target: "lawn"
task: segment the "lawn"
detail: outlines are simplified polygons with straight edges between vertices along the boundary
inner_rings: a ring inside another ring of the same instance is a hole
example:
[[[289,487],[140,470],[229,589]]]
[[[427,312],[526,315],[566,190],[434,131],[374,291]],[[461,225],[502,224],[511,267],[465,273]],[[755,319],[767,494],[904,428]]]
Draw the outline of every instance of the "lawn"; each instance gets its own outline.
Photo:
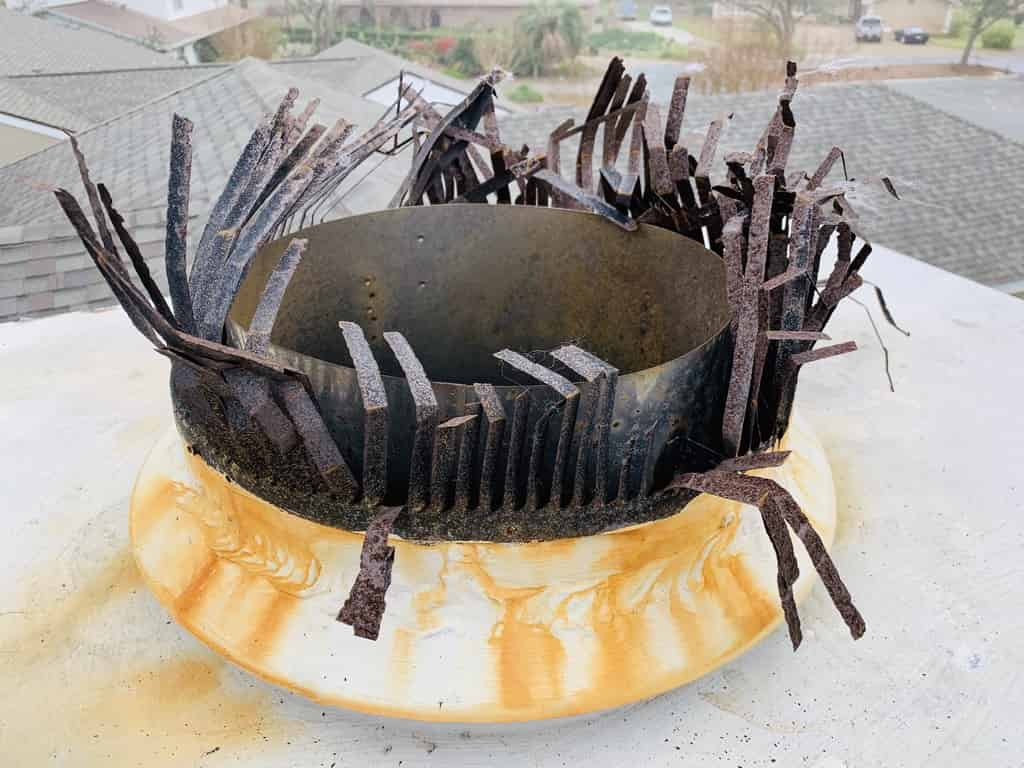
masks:
[[[966,43],[966,37],[938,36],[934,36],[929,39],[928,45],[935,45],[941,47],[962,50]],[[1017,27],[1011,50],[1019,50],[1024,49],[1024,25]],[[990,50],[997,51],[1006,49],[985,49],[982,47],[980,36],[975,45],[975,51],[986,50]]]

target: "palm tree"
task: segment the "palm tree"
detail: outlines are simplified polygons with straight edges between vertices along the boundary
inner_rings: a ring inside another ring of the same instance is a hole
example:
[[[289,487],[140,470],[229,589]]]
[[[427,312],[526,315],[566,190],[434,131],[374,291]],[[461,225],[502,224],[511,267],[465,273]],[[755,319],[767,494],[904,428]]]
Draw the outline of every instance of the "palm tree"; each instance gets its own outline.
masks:
[[[575,58],[583,45],[583,19],[578,7],[567,0],[542,1],[532,5],[517,19],[515,28],[516,46],[512,67],[518,73],[535,77],[541,75],[565,61]]]

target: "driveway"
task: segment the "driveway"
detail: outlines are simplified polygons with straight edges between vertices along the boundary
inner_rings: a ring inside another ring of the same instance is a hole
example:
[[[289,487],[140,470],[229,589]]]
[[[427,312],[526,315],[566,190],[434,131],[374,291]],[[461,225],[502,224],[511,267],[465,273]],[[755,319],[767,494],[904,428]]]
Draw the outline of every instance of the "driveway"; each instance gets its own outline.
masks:
[[[637,32],[653,32],[684,46],[704,47],[710,44],[706,41],[699,38],[682,28],[673,26],[655,26],[646,21],[636,20],[625,23],[626,28]]]

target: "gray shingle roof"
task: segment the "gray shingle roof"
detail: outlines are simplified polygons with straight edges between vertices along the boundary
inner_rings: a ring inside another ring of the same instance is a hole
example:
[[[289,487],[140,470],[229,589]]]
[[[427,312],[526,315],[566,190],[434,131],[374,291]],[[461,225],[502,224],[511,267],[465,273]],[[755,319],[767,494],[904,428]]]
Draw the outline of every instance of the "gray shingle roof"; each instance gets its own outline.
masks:
[[[798,92],[793,107],[798,126],[789,168],[812,171],[833,144],[843,148],[851,178],[891,176],[903,202],[888,201],[883,194],[871,195],[858,206],[872,239],[881,244],[983,283],[997,286],[1024,280],[1024,249],[1019,244],[1020,222],[1012,211],[1016,202],[1024,198],[1024,146],[879,84],[847,84],[807,88]],[[724,111],[736,113],[723,144],[723,150],[751,150],[774,109],[776,94],[760,93],[690,96],[682,131],[703,133],[709,121]],[[555,108],[532,114],[507,117],[502,122],[502,139],[513,146],[524,142],[542,151],[549,131],[568,116],[581,121],[586,109]]]
[[[199,66],[187,67],[181,66],[18,76],[0,79],[0,111],[75,131],[79,131],[134,109],[155,99],[186,87],[224,68],[220,65],[213,67]]]
[[[104,33],[87,29],[75,29],[53,22],[0,8],[0,76],[49,72],[73,72],[145,67],[174,66],[181,63],[173,56],[157,52],[137,44],[116,38]]]
[[[242,147],[258,121],[275,106],[291,84],[300,88],[301,100],[319,96],[322,101],[313,119],[328,125],[342,116],[366,129],[380,117],[385,108],[355,96],[330,89],[321,82],[313,82],[255,60],[246,60],[236,66],[207,70],[205,79],[78,134],[79,141],[92,169],[93,179],[106,183],[122,213],[151,208],[165,206],[171,118],[175,112],[191,118],[195,124],[192,179],[193,211],[201,211],[212,196],[219,194]],[[81,187],[69,145],[60,143],[0,169],[0,227],[63,222],[49,189],[61,185],[80,195]],[[373,171],[350,202],[354,211],[384,206],[408,167],[407,155],[377,163],[371,159],[364,170]]]

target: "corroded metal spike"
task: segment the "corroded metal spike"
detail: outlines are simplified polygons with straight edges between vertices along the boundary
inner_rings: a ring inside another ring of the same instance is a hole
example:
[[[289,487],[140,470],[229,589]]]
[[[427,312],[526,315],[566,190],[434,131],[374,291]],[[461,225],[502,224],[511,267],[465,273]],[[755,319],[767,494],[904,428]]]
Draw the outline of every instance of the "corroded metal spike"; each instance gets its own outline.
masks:
[[[370,505],[378,505],[384,497],[387,483],[388,406],[386,394],[378,366],[361,328],[355,323],[343,321],[339,323],[355,370],[362,398],[364,414],[363,477],[362,481],[364,502]]]
[[[561,507],[564,493],[564,473],[571,445],[579,397],[579,389],[567,379],[559,374],[543,366],[533,362],[519,353],[507,349],[497,352],[494,356],[553,389],[562,397],[565,403],[553,471],[551,496],[556,506]]]
[[[272,397],[270,381],[242,368],[234,368],[224,371],[224,378],[249,417],[281,454],[285,453],[297,443],[298,436],[291,422]]]
[[[493,511],[493,496],[495,489],[496,472],[500,450],[506,422],[506,413],[492,384],[475,384],[474,389],[479,399],[486,422],[486,429],[483,442],[479,494],[479,507],[486,512]]]
[[[415,407],[416,428],[410,458],[408,496],[407,506],[414,512],[423,509],[428,504],[432,446],[438,417],[438,404],[431,384],[420,362],[405,337],[399,332],[384,332],[383,337],[392,350],[404,373]]]
[[[450,500],[450,492],[456,460],[459,439],[466,425],[475,422],[476,415],[463,415],[449,420],[439,425],[436,430],[430,484],[430,509],[436,513],[448,508]]]
[[[590,353],[574,345],[567,345],[553,352],[551,356],[592,384],[590,397],[595,400],[594,411],[592,416],[595,476],[595,498],[600,505],[607,500],[607,460],[609,432],[613,413],[618,373],[618,369]],[[582,504],[582,494],[587,466],[587,457],[591,440],[585,439],[582,431],[578,450],[574,494],[575,503]]]
[[[470,403],[466,406],[467,415],[476,420],[467,425],[463,433],[460,446],[456,478],[454,509],[459,512],[464,512],[471,508],[472,504],[474,472],[477,445],[479,436],[479,418],[482,408],[480,402]]]
[[[556,411],[568,401],[559,401],[548,406],[534,424],[528,463],[527,486],[527,510],[536,511],[542,506],[540,495],[542,478],[540,468],[543,457],[546,440],[548,423]],[[549,500],[556,506],[558,502],[555,495],[556,487],[553,483]]]
[[[173,118],[166,220],[165,263],[170,295],[179,326],[187,333],[195,333],[195,326],[191,296],[189,290],[186,266],[187,244],[187,229],[189,214],[189,195],[192,159],[191,137],[193,125],[190,120],[175,114]]]
[[[303,386],[296,381],[291,380],[280,383],[276,390],[305,448],[307,455],[329,489],[347,502],[354,500],[359,493],[359,487],[349,466],[325,426],[321,415],[315,403]]]
[[[269,347],[271,333],[286,290],[308,244],[308,239],[293,239],[289,244],[267,282],[250,324],[244,348],[257,354],[265,355]]]
[[[526,424],[531,403],[531,399],[528,389],[516,398],[508,444],[505,472],[503,506],[506,510],[518,509],[518,488],[519,468],[525,434]]]

